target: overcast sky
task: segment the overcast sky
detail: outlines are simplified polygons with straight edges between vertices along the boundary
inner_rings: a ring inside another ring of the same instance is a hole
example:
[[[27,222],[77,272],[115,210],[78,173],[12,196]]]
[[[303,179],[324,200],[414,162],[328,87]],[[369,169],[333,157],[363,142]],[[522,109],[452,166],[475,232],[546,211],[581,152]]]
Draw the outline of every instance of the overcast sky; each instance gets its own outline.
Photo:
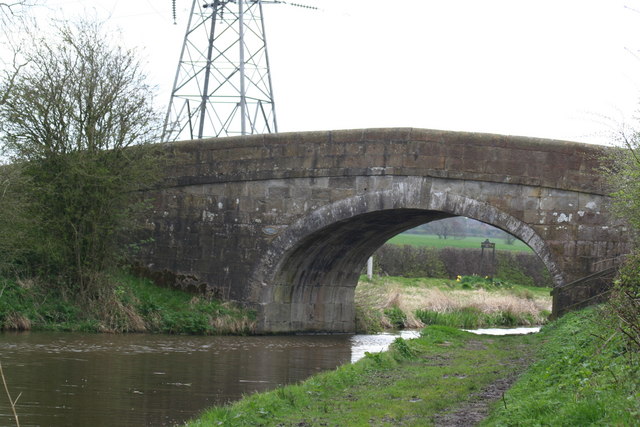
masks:
[[[281,4],[264,5],[272,77],[280,131],[294,131],[403,126],[545,137],[607,144],[607,133],[624,124],[632,124],[640,93],[640,6],[640,0],[302,0],[296,2],[319,6],[320,12]],[[158,103],[166,109],[192,0],[177,0],[178,23],[173,25],[170,0],[45,0],[49,10],[39,12],[40,17],[73,18],[83,15],[108,20],[110,28],[119,28],[125,44],[140,49],[153,84],[158,86]]]

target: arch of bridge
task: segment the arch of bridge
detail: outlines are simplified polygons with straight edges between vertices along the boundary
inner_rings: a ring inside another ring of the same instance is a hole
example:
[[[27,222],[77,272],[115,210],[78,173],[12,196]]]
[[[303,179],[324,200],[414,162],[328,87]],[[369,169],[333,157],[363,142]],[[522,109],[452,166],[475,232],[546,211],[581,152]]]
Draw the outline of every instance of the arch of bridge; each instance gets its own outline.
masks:
[[[456,183],[447,183],[446,192],[441,183],[425,178],[409,177],[395,181],[390,190],[373,191],[326,205],[297,220],[273,241],[252,274],[251,280],[260,290],[255,299],[261,310],[262,328],[273,331],[304,330],[354,331],[354,291],[364,263],[379,247],[396,234],[424,223],[454,216],[465,216],[493,225],[515,236],[529,245],[545,264],[556,284],[563,284],[563,278],[546,242],[526,223],[468,194],[458,194],[464,190],[464,185],[454,189]]]

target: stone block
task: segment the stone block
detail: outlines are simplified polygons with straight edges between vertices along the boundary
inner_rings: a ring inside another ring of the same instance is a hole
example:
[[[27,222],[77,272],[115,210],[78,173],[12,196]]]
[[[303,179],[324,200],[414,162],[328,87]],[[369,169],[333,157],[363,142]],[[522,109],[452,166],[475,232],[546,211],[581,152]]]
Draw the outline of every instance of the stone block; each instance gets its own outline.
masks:
[[[384,142],[370,141],[364,144],[365,154],[367,156],[377,156],[386,154],[386,145]]]
[[[345,147],[344,152],[346,156],[361,156],[365,154],[366,147],[366,143],[362,142],[364,143],[352,143],[345,145]]]
[[[355,130],[346,130],[338,132],[331,132],[331,140],[335,143],[347,143],[362,142],[366,140],[365,135],[365,129],[357,129]]]
[[[267,191],[269,199],[270,198],[281,199],[290,197],[290,188],[288,187],[268,187]]]
[[[330,177],[328,187],[332,189],[356,189],[357,176],[347,176],[345,177]]]
[[[314,188],[312,189],[311,190],[311,199],[321,202],[327,202],[331,200],[331,196],[332,190],[328,188]]]

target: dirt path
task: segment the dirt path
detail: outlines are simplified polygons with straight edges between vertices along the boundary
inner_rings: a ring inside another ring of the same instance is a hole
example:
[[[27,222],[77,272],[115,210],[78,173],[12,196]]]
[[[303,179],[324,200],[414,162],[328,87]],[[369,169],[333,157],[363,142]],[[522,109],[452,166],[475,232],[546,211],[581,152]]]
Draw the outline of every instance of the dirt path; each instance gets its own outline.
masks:
[[[528,357],[509,359],[508,363],[510,374],[493,382],[479,392],[471,395],[469,400],[464,401],[460,405],[438,414],[434,418],[434,424],[438,427],[465,427],[477,425],[488,415],[491,405],[496,401],[503,398],[505,392],[511,387],[518,377],[533,362],[533,355],[529,353]],[[473,341],[468,344],[468,346],[478,345]]]

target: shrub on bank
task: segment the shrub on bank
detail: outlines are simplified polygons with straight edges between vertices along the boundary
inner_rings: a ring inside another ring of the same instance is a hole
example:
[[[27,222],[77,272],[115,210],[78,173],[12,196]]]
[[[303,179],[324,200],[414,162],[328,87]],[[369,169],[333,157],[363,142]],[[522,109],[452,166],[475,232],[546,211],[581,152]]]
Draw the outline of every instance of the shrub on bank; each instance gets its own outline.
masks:
[[[612,290],[610,300],[610,305],[611,309],[609,313],[611,319],[617,330],[623,334],[629,345],[633,347],[637,350],[640,350],[640,252],[636,252],[628,256],[625,262],[620,269]]]

